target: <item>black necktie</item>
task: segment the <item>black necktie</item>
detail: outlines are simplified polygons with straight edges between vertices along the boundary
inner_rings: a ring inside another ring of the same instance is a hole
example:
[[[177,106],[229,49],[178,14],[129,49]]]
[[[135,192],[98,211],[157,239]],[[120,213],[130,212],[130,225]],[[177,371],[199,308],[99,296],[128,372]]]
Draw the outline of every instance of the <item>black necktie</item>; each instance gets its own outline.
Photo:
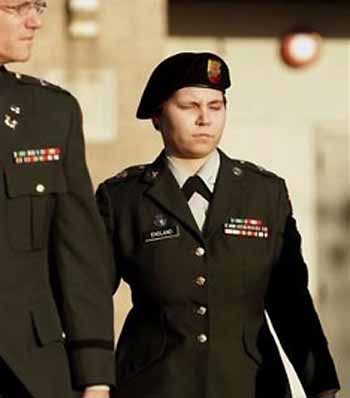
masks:
[[[191,198],[192,194],[196,192],[203,196],[208,202],[210,202],[212,194],[207,186],[204,182],[200,177],[196,175],[188,178],[182,188],[182,190],[185,196],[187,201]]]

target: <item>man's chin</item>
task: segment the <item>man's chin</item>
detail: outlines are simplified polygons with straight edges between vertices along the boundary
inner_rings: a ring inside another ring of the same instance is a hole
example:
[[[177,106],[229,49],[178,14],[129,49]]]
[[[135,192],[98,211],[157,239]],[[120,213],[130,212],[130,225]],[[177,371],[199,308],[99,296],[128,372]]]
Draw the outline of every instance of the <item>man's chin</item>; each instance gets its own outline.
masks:
[[[16,62],[21,63],[29,61],[29,60],[31,57],[31,50],[28,49],[27,51],[24,51],[20,53],[16,54],[10,62]]]
[[[22,57],[17,61],[15,62],[21,62],[21,63],[29,61],[31,57],[31,53],[30,53],[27,55]]]

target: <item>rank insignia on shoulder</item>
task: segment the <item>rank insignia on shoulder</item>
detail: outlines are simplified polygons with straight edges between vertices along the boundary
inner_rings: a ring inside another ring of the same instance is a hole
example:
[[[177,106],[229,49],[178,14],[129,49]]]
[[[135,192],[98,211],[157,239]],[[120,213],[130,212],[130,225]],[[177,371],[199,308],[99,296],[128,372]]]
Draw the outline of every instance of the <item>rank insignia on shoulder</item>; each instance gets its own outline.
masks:
[[[237,177],[241,177],[243,174],[243,172],[241,168],[236,166],[234,167],[233,167],[232,171],[235,176]]]
[[[224,225],[224,234],[228,235],[241,236],[255,238],[262,238],[267,239],[269,236],[269,228],[264,224],[262,220],[258,219],[246,218],[236,218],[230,217],[228,221]]]
[[[261,166],[245,160],[241,160],[235,159],[235,162],[238,162],[239,164],[238,168],[242,168],[246,170],[248,170],[267,176],[277,178],[275,177],[279,177],[274,173]],[[232,168],[235,169],[237,169],[237,167]]]
[[[60,148],[44,148],[40,149],[21,150],[13,152],[13,157],[14,163],[18,164],[22,164],[41,163],[59,161],[61,152]]]
[[[178,225],[168,225],[168,226],[149,232],[145,233],[144,236],[144,242],[147,243],[156,241],[165,240],[163,239],[177,238],[180,236],[180,232],[179,227]]]
[[[124,180],[129,177],[132,177],[140,175],[142,173],[146,166],[144,165],[138,165],[134,166],[131,166],[123,170],[117,174],[113,177],[112,176],[112,180]]]

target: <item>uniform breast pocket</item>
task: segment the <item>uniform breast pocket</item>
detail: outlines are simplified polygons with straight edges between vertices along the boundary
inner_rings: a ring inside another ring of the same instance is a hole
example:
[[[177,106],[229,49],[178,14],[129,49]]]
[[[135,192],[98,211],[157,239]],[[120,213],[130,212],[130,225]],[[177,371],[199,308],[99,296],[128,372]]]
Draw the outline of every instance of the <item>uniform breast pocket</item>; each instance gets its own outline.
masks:
[[[40,165],[15,165],[5,169],[5,173],[7,196],[7,224],[9,241],[14,250],[39,250],[45,247],[49,237],[50,223],[54,208],[55,196],[67,192],[67,187],[61,164],[42,164]]]

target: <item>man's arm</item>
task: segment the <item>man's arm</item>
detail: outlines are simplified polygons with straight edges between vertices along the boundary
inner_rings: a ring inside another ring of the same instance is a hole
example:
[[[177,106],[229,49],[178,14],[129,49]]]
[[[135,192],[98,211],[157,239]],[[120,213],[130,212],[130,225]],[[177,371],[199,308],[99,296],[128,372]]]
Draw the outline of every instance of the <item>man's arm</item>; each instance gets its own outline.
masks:
[[[332,394],[340,388],[334,364],[328,348],[328,343],[323,331],[310,294],[308,288],[308,271],[301,252],[301,237],[297,229],[296,222],[292,215],[292,211],[285,185],[281,183],[280,194],[279,215],[276,260],[271,277],[266,299],[266,308],[281,343],[296,371],[308,397],[316,398],[322,394]]]
[[[53,240],[55,261],[61,299],[60,311],[66,336],[66,340],[74,387],[79,388],[89,385],[99,384],[114,385],[115,376],[114,359],[112,281],[113,280],[110,248],[107,241],[104,227],[95,202],[91,183],[85,160],[85,149],[82,131],[81,112],[77,103],[72,97],[71,102],[70,129],[66,147],[63,151],[64,172],[67,185],[67,193],[58,196],[53,228]]]

